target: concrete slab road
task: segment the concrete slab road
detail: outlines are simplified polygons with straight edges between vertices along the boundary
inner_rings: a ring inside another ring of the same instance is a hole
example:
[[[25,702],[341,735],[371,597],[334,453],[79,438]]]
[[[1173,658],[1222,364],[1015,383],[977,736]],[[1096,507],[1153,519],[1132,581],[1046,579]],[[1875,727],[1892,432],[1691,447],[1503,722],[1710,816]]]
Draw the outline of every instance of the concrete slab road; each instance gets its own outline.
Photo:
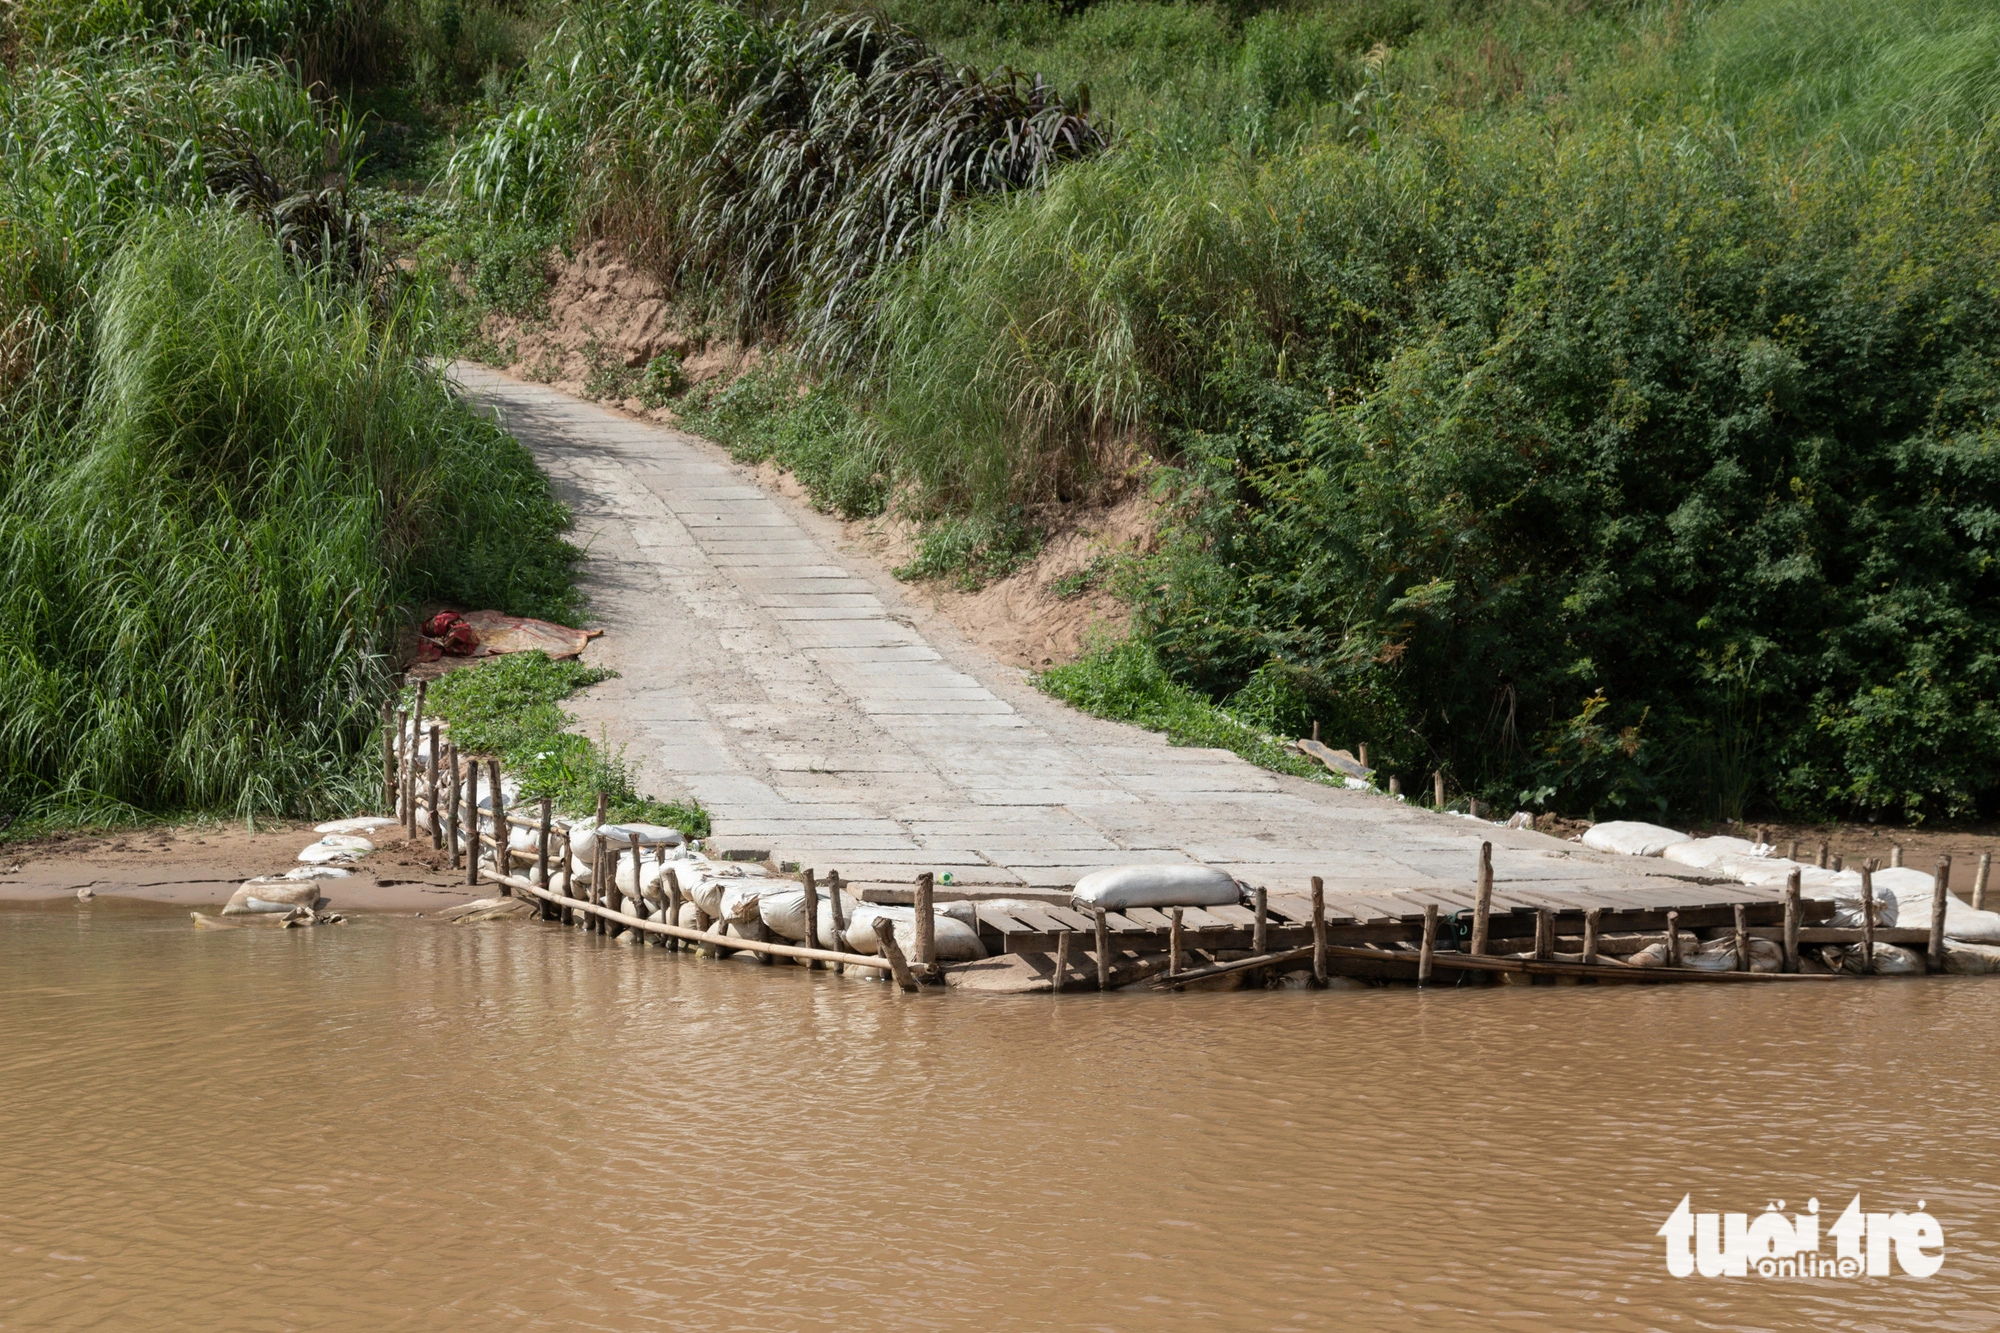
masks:
[[[1656,861],[1601,856],[1557,839],[1417,810],[1379,795],[1334,789],[1260,769],[1224,751],[1173,747],[1152,732],[1088,717],[1038,693],[1018,670],[998,664],[910,599],[887,572],[845,549],[841,525],[759,485],[713,444],[466,363],[451,370],[468,399],[491,407],[539,460],[575,513],[593,624],[606,630],[585,656],[621,674],[570,703],[588,733],[625,747],[647,792],[695,795],[712,813],[717,846],[762,851],[864,884],[905,885],[926,868],[982,895],[1063,889],[1094,867],[1143,862],[1205,862],[1276,890],[1303,891],[1314,873],[1326,878],[1329,895],[1470,887],[1480,839],[1494,841],[1497,884],[1515,892],[1658,888],[1688,872]]]

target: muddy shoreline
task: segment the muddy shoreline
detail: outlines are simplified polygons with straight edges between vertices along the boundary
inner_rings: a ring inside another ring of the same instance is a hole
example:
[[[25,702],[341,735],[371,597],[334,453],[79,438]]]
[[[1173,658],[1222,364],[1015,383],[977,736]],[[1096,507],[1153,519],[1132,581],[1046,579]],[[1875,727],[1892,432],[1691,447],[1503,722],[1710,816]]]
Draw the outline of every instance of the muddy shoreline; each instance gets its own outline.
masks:
[[[105,832],[67,833],[0,846],[0,904],[74,898],[86,888],[94,898],[127,898],[188,907],[221,907],[244,880],[293,869],[299,850],[319,837],[308,823],[259,823],[254,831],[236,823],[205,822]],[[400,829],[389,828],[372,838],[380,849],[364,859],[351,876],[327,881],[326,895],[335,911],[410,913],[434,911],[491,891],[467,888],[463,871],[450,871],[443,852],[431,849],[427,836],[407,842]]]

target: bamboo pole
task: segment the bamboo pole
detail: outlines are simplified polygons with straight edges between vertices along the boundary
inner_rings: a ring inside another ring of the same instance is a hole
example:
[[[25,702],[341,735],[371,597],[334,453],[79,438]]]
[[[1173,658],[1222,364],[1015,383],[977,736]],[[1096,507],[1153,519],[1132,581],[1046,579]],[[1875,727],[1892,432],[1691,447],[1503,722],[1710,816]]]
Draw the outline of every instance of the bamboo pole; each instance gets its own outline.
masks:
[[[914,967],[920,981],[932,981],[937,970],[935,945],[934,884],[932,872],[924,871],[916,877],[914,896]]]
[[[1736,971],[1748,971],[1752,970],[1745,906],[1741,902],[1733,905],[1734,942],[1736,953]]]
[[[1327,925],[1324,898],[1324,886],[1322,877],[1314,876],[1311,880],[1311,903],[1313,918],[1313,972],[1315,985],[1324,987],[1329,981],[1327,942]]]
[[[888,960],[889,968],[899,988],[906,993],[915,993],[918,989],[918,983],[894,936],[893,925],[887,917],[877,915],[874,920],[873,926],[883,957]]]
[[[1267,906],[1268,898],[1266,886],[1258,886],[1253,891],[1253,909],[1254,915],[1252,952],[1260,955],[1267,952]]]
[[[1990,852],[1982,852],[1978,860],[1972,892],[1971,905],[1975,910],[1984,910],[1992,857]]]
[[[1942,855],[1937,859],[1931,906],[1930,931],[1927,952],[1927,970],[1933,973],[1942,972],[1944,963],[1943,946],[1947,913],[1948,887],[1953,859],[1948,855]]]
[[[1111,969],[1108,926],[1105,908],[1100,907],[1093,908],[1098,982],[1100,991],[1111,990]]]
[[[1784,901],[1783,954],[1782,969],[1788,973],[1797,973],[1799,969],[1798,934],[1800,928],[1802,871],[1795,867],[1788,875]]]
[[[1487,949],[1492,891],[1492,844],[1488,841],[1482,842],[1479,855],[1477,877],[1477,892],[1469,951],[1476,955],[1484,955]]]
[[[469,759],[466,763],[465,802],[466,812],[466,882],[468,886],[476,886],[479,882],[480,830],[477,801],[479,763],[477,759]]]
[[[1072,932],[1065,930],[1058,934],[1054,974],[1052,980],[1052,993],[1059,995],[1062,991],[1069,964],[1069,943]]]
[[[1598,944],[1601,925],[1602,909],[1593,907],[1586,910],[1583,943],[1582,962],[1586,965],[1596,965],[1598,961]]]
[[[1438,908],[1435,902],[1425,904],[1424,922],[1417,981],[1418,986],[1428,986],[1432,979],[1435,951],[1438,915]]]
[[[438,724],[434,723],[430,727],[427,760],[428,811],[431,836],[434,849],[442,848],[443,836],[440,800],[440,752],[441,730]]]
[[[1872,881],[1873,861],[1863,866],[1860,872],[1862,880],[1862,925],[1864,954],[1861,971],[1863,975],[1873,974],[1875,968],[1874,955],[1875,899]]]

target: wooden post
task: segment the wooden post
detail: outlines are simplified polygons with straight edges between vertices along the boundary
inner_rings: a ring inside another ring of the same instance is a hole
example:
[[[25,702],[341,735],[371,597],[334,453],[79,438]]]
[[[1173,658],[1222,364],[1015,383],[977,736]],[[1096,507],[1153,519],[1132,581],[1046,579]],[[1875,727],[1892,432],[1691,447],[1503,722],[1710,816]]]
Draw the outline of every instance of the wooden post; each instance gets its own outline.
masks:
[[[1682,966],[1681,944],[1679,938],[1679,913],[1676,909],[1667,912],[1666,935],[1666,960],[1668,966],[1677,968]]]
[[[1311,906],[1313,917],[1313,973],[1315,985],[1324,986],[1328,983],[1328,943],[1323,878],[1314,875],[1311,879]]]
[[[417,830],[415,814],[417,789],[415,761],[417,742],[422,733],[423,718],[428,682],[420,680],[417,686],[411,725],[408,753],[404,780],[407,793],[406,821],[408,836],[414,839]]]
[[[552,803],[550,798],[544,797],[539,799],[538,808],[536,882],[544,889],[550,888],[550,847],[552,827]]]
[[[1388,794],[1392,797],[1400,796],[1401,792],[1401,786],[1399,776],[1392,775],[1388,778],[1387,787]]]
[[[1844,873],[1844,858],[1837,855],[1832,858],[1832,869],[1837,873]]]
[[[888,961],[895,981],[903,992],[912,993],[918,991],[918,984],[908,963],[894,937],[893,925],[888,918],[879,915],[874,918],[873,927],[876,934],[880,951]]]
[[[1734,928],[1734,945],[1736,952],[1736,971],[1752,971],[1745,905],[1738,902],[1733,908]]]
[[[494,829],[494,858],[497,870],[504,875],[511,875],[511,847],[510,830],[506,821],[506,805],[502,786],[500,765],[498,759],[488,759],[489,792],[492,802]],[[511,891],[504,883],[501,888],[502,895],[511,895]]]
[[[1268,898],[1266,886],[1258,886],[1253,891],[1253,911],[1254,915],[1252,949],[1253,954],[1261,955],[1267,952],[1267,908]]]
[[[1320,724],[1316,718],[1311,725],[1311,739],[1316,743],[1320,741]]]
[[[836,937],[835,949],[847,949],[844,910],[841,903],[841,876],[837,869],[829,872],[828,883],[830,912]],[[837,963],[833,965],[836,974],[844,974],[845,964]]]
[[[602,835],[602,830],[608,821],[608,795],[600,789],[596,801],[596,825],[593,831],[593,852],[591,884],[588,893],[592,901],[605,905],[606,865],[609,859],[605,854],[605,839]],[[603,918],[586,913],[589,928],[599,933],[605,933]]]
[[[1105,909],[1101,907],[1093,907],[1098,983],[1100,991],[1108,991],[1111,987],[1111,962],[1109,956],[1108,924]]]
[[[441,847],[443,840],[439,769],[441,728],[434,722],[429,729],[427,763],[428,809],[430,829],[434,849]]]
[[[1368,767],[1368,747],[1367,742],[1363,741],[1358,743],[1357,750],[1357,755],[1360,765],[1365,768]]]
[[[1890,868],[1901,868],[1904,864],[1902,844],[1892,842],[1890,858]]]
[[[383,789],[386,812],[393,816],[396,802],[395,775],[395,733],[392,729],[395,724],[395,711],[390,701],[385,700],[382,706],[381,730],[383,774]]]
[[[469,759],[466,764],[465,800],[466,848],[466,882],[468,886],[476,886],[479,882],[480,830],[477,802],[479,764],[476,759]]]
[[[1862,925],[1864,954],[1861,971],[1864,976],[1874,972],[1875,897],[1872,882],[1872,863],[1863,866],[1860,872],[1862,880]]]
[[[1829,863],[1829,843],[1823,839],[1818,845],[1817,860],[1817,866],[1823,869],[1827,868]]]
[[[1595,965],[1598,960],[1598,946],[1601,924],[1602,909],[1593,907],[1586,910],[1582,951],[1582,962],[1587,965]]]
[[[1975,910],[1985,910],[1985,902],[1992,857],[1990,852],[1981,852],[1977,865],[1972,892],[1971,905]]]
[[[675,867],[669,866],[665,868],[667,920],[669,924],[680,925],[680,909],[682,896]],[[686,948],[686,942],[670,936],[667,941],[667,946],[670,951]]]
[[[640,837],[636,831],[628,831],[628,840],[632,862],[631,891],[630,896],[636,907],[634,914],[643,917],[647,915],[645,908],[642,887],[642,874],[643,870]]]
[[[1802,871],[1795,867],[1788,875],[1784,903],[1783,971],[1795,974],[1799,968],[1798,937],[1800,927]]]
[[[1439,769],[1434,771],[1433,776],[1434,803],[1437,810],[1442,811],[1446,809],[1445,794],[1445,780],[1443,772]]]
[[[450,775],[447,798],[446,839],[450,868],[456,871],[460,866],[462,853],[459,840],[460,826],[461,772],[458,753],[454,744],[447,747],[446,757]]]
[[[802,886],[806,921],[805,926],[807,947],[816,949],[821,947],[817,927],[817,912],[818,900],[815,870],[807,866],[802,872]],[[817,970],[821,966],[817,960],[808,960],[808,967]]]
[[[1069,943],[1072,932],[1065,930],[1058,934],[1054,974],[1052,980],[1052,993],[1057,994],[1061,993],[1069,965]]]
[[[1796,862],[1798,858],[1800,843],[1799,839],[1790,839],[1787,859]]]
[[[1417,985],[1428,986],[1432,978],[1437,930],[1438,908],[1435,902],[1425,904],[1423,932],[1419,962]]]
[[[914,894],[914,944],[916,956],[913,962],[920,981],[931,981],[936,970],[935,925],[933,892],[934,881],[932,872],[926,871],[917,876]]]
[[[1492,891],[1491,841],[1482,842],[1478,860],[1477,888],[1470,951],[1474,955],[1486,954],[1488,938]]]
[[[1944,963],[1943,945],[1948,901],[1947,897],[1952,861],[1950,855],[1941,855],[1937,861],[1932,898],[1930,928],[1927,952],[1927,970],[1933,973],[1942,972]]]
[[[404,792],[403,772],[405,763],[407,725],[408,717],[407,711],[399,708],[395,711],[394,720],[395,730],[394,741],[391,803],[388,813],[402,823],[407,817],[403,804]]]
[[[1174,975],[1183,970],[1183,915],[1181,907],[1169,908],[1170,926],[1170,949],[1169,976]]]
[[[1544,906],[1536,909],[1534,954],[1537,960],[1545,962],[1552,961],[1554,949],[1554,935],[1553,916],[1551,910]]]

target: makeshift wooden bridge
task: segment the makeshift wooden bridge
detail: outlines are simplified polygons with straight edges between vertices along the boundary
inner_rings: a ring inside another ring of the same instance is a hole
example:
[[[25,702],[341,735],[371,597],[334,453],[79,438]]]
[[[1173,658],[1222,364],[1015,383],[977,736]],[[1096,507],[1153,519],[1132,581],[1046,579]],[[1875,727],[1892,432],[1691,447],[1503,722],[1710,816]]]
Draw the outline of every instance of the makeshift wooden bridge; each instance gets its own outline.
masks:
[[[1801,967],[1801,946],[1859,944],[1862,974],[1873,972],[1877,944],[1923,945],[1926,972],[1942,971],[1948,867],[1941,864],[1927,927],[1877,927],[1865,872],[1860,927],[1833,927],[1834,901],[1803,898],[1797,870],[1783,887],[1654,877],[1641,888],[1512,888],[1494,883],[1490,843],[1485,843],[1465,889],[1329,890],[1320,876],[1304,891],[1253,889],[1247,903],[1206,906],[1104,908],[1018,901],[971,904],[975,927],[988,954],[1042,956],[1052,961],[1053,990],[1117,989],[1141,981],[1174,990],[1239,973],[1273,975],[1307,970],[1321,985],[1335,976],[1390,982],[1467,984],[1501,976],[1652,983],[1762,983],[1833,979],[1838,973]],[[875,920],[880,954],[860,954],[817,941],[814,874],[805,872],[807,939],[803,944],[726,936],[718,923],[680,924],[680,890],[671,872],[642,884],[642,850],[636,836],[625,849],[594,838],[593,872],[581,897],[550,889],[550,866],[570,864],[569,834],[552,823],[548,801],[531,815],[506,810],[495,762],[485,763],[490,809],[478,804],[481,763],[455,755],[433,725],[425,763],[415,762],[413,743],[391,746],[385,737],[418,735],[397,716],[385,729],[384,786],[414,834],[422,810],[433,840],[466,868],[468,886],[486,880],[541,903],[542,914],[607,931],[632,930],[673,948],[689,947],[713,957],[742,952],[893,977],[905,991],[944,978],[935,953],[935,886],[931,873],[919,874],[911,891],[914,949],[906,958],[887,919]],[[1719,939],[1733,942],[1728,970],[1688,965],[1685,949]],[[532,829],[536,847],[525,854],[498,837],[482,858],[482,826]],[[1753,940],[1777,944],[1781,970],[1755,970]],[[1626,960],[1659,949],[1644,967]],[[422,688],[414,720],[421,726]]]

